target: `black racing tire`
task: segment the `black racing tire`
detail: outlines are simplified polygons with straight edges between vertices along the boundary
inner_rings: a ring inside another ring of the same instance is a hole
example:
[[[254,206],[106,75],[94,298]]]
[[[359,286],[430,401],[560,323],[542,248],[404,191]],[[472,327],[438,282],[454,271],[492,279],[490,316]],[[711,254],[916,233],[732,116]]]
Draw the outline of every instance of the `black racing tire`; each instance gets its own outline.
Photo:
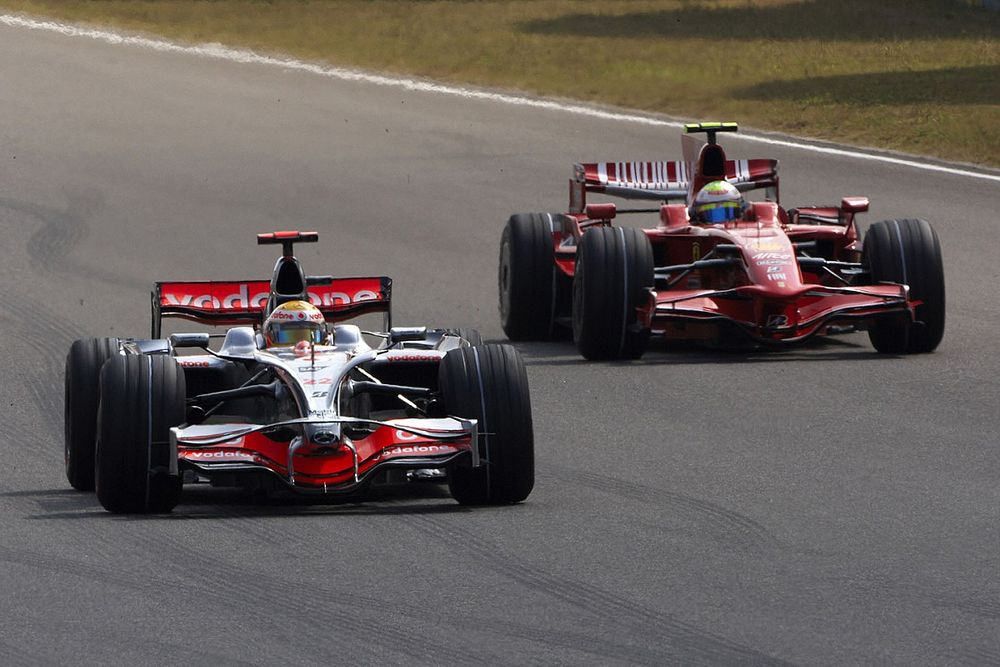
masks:
[[[185,419],[185,375],[173,357],[162,355],[127,355],[111,358],[101,372],[101,395],[96,462],[96,489],[98,499],[104,508],[114,513],[163,513],[172,511],[180,497],[182,482],[180,475],[171,475],[169,428],[183,423]]]
[[[95,456],[101,368],[107,360],[118,353],[119,344],[117,338],[84,338],[74,341],[66,357],[64,384],[64,456],[66,477],[73,488],[86,493],[95,489]]]
[[[439,385],[446,413],[452,416],[478,420],[480,466],[475,468],[467,466],[451,467],[448,477],[449,489],[455,501],[467,505],[496,505],[522,502],[530,493],[534,484],[534,456],[532,415],[526,370],[519,354],[511,345],[489,345],[453,349],[445,355],[439,369]]]
[[[465,340],[472,346],[480,346],[484,344],[483,338],[477,329],[465,327],[460,327],[454,328],[445,329],[445,334],[457,336]]]
[[[645,352],[651,331],[639,325],[636,310],[647,291],[654,283],[654,268],[651,242],[641,230],[623,227],[597,227],[584,233],[579,246],[573,285],[573,307],[572,318],[574,339],[581,354],[590,360],[613,359],[638,359]]]
[[[555,215],[542,213],[521,213],[510,216],[502,234],[498,270],[499,308],[502,328],[510,340],[548,340],[554,335],[557,275],[552,238]]]
[[[910,285],[909,298],[923,302],[916,308],[914,324],[903,318],[880,318],[875,320],[869,328],[870,341],[878,352],[892,354],[928,353],[936,349],[943,337],[945,322],[945,288],[942,255],[939,239],[929,222],[920,219],[881,220],[871,225],[863,239],[863,263],[869,270],[872,283],[892,282]]]

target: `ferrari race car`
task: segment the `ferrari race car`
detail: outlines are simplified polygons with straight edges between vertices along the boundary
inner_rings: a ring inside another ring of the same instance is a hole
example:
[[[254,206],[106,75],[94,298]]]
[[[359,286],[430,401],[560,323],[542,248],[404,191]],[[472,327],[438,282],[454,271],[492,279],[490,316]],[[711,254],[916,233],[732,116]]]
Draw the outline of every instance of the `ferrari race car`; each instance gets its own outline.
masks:
[[[683,138],[684,161],[588,163],[575,165],[568,213],[533,213],[512,215],[502,233],[499,263],[499,306],[503,329],[511,340],[547,339],[570,326],[578,349],[588,359],[640,358],[651,334],[718,345],[778,345],[795,343],[817,336],[866,330],[877,352],[896,354],[932,352],[944,336],[945,293],[940,241],[928,222],[917,219],[884,220],[871,225],[860,244],[856,217],[870,207],[867,197],[843,197],[839,206],[802,206],[785,210],[780,204],[776,159],[728,160],[716,133],[737,131],[736,123],[688,124]],[[741,201],[738,216],[709,225],[693,216],[697,196],[711,183],[732,190]],[[659,223],[647,230],[612,225],[617,215],[626,213],[657,214]],[[657,202],[654,207],[621,209],[613,202],[587,203],[587,192]],[[740,194],[754,192],[761,201],[748,201]],[[707,134],[707,141],[695,139],[697,133]]]
[[[266,491],[282,489],[328,497],[358,497],[375,481],[405,481],[408,475],[446,479],[452,496],[462,504],[502,504],[520,502],[530,494],[534,479],[533,433],[529,394],[524,364],[514,347],[484,344],[476,331],[391,326],[391,280],[385,277],[339,278],[306,275],[293,253],[293,244],[318,241],[317,232],[277,232],[258,235],[258,243],[284,246],[270,281],[158,282],[152,295],[152,336],[148,339],[85,338],[74,342],[67,356],[65,379],[65,463],[68,480],[76,490],[93,490],[106,510],[118,513],[168,512],[178,503],[183,484],[200,482]],[[224,334],[176,333],[161,338],[161,322],[164,317],[178,317],[209,325],[233,325]],[[382,313],[384,332],[366,332],[344,321],[365,313]],[[280,337],[307,315],[313,328],[309,340]],[[363,333],[381,341],[374,347],[366,343]],[[274,320],[274,336],[261,325]]]

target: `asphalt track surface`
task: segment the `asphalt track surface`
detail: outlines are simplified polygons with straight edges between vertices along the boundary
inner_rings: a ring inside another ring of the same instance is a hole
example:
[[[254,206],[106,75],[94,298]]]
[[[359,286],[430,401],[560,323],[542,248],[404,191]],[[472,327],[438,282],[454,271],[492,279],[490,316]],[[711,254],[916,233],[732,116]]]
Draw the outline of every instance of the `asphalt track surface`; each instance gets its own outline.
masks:
[[[247,664],[1000,664],[1000,446],[997,266],[998,183],[725,138],[731,156],[780,158],[784,203],[836,203],[841,195],[870,194],[873,219],[914,216],[931,219],[943,241],[948,285],[948,323],[943,345],[931,356],[877,356],[862,333],[788,352],[728,353],[658,345],[638,363],[584,363],[569,343],[519,344],[529,367],[537,448],[537,483],[527,503],[505,508],[463,509],[433,487],[405,489],[364,504],[323,505],[251,499],[229,490],[189,490],[171,516],[122,517],[104,513],[93,496],[70,490],[61,470],[63,357],[72,339],[87,335],[147,335],[149,285],[156,279],[268,277],[274,249],[254,246],[254,232],[288,228],[318,229],[322,240],[299,254],[312,273],[393,275],[397,324],[476,325],[488,339],[502,339],[496,308],[495,265],[501,227],[512,211],[562,210],[571,163],[578,160],[678,157],[677,131],[325,78],[0,26],[0,335],[5,369],[0,430],[0,664]]]

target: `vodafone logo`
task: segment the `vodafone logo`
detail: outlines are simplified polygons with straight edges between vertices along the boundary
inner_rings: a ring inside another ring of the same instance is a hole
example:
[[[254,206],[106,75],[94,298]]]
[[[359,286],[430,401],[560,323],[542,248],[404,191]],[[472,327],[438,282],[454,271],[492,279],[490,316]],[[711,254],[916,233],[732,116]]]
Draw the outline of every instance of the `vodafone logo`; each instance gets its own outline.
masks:
[[[238,286],[237,291],[222,296],[208,293],[194,294],[168,291],[164,291],[161,298],[164,305],[195,308],[205,310],[258,310],[263,308],[269,296],[269,292],[261,291],[250,294],[250,285],[243,283]],[[379,292],[363,289],[352,293],[342,292],[330,292],[318,293],[314,291],[309,291],[309,302],[316,307],[328,307],[380,300]]]

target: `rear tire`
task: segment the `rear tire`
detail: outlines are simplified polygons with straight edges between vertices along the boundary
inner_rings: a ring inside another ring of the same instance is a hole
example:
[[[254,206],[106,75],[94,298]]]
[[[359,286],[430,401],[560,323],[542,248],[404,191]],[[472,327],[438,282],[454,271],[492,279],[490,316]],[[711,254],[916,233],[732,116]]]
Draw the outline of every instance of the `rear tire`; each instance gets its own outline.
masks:
[[[924,353],[933,351],[943,338],[945,322],[945,291],[943,265],[939,239],[928,221],[917,219],[876,221],[866,232],[863,245],[863,264],[869,268],[872,283],[891,282],[906,284],[910,286],[909,297],[924,302],[916,308],[914,324],[904,318],[883,318],[875,320],[869,328],[869,337],[876,350],[882,353],[899,354]]]
[[[554,334],[557,278],[552,237],[553,229],[553,215],[541,213],[525,213],[511,215],[502,233],[498,273],[499,309],[502,328],[510,340],[548,340]]]
[[[573,285],[573,329],[574,339],[581,354],[591,360],[628,358],[636,359],[642,356],[648,343],[651,330],[639,326],[636,310],[645,296],[646,290],[654,285],[654,268],[651,244],[645,234],[639,229],[618,227],[598,227],[584,233],[579,246]]]
[[[66,476],[71,486],[80,491],[93,491],[95,487],[95,457],[101,369],[105,362],[118,353],[118,338],[82,338],[73,343],[66,358],[64,385],[64,456]]]
[[[480,467],[454,467],[449,470],[449,488],[453,497],[461,504],[507,504],[521,502],[531,493],[534,482],[533,428],[527,377],[524,365],[517,350],[508,345],[486,345],[456,349],[448,352],[442,361],[439,371],[439,384],[446,413],[453,416],[478,419]]]
[[[465,340],[472,346],[480,346],[484,344],[483,338],[477,329],[464,327],[445,329],[445,334],[457,336]]]
[[[185,380],[183,371],[173,357],[158,355],[128,355],[111,358],[101,372],[101,395],[96,463],[96,487],[98,500],[108,510],[115,513],[159,513],[172,511],[179,499],[182,483],[180,475],[170,475],[169,428],[183,423],[185,419]]]

